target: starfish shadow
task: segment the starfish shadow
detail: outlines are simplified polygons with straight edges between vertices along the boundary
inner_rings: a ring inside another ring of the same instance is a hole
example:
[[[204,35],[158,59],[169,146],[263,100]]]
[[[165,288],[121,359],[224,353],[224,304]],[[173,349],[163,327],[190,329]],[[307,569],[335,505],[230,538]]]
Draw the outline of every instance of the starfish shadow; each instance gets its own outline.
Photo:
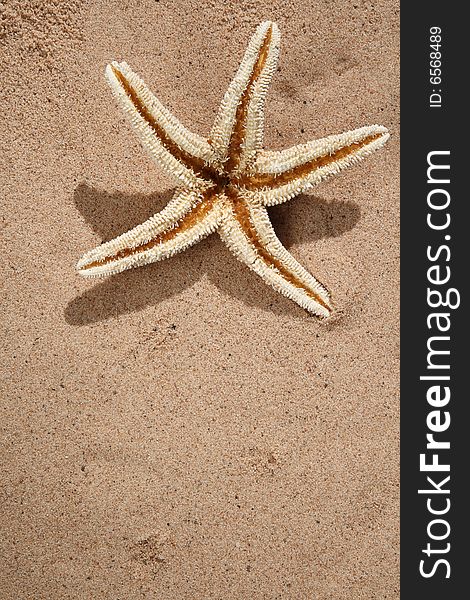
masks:
[[[100,281],[94,286],[69,302],[65,310],[65,319],[70,325],[80,326],[105,320],[123,314],[140,310],[149,305],[155,305],[178,294],[207,274],[214,285],[226,294],[241,299],[244,303],[275,312],[297,314],[299,309],[262,282],[259,278],[231,255],[217,236],[211,236],[188,250],[169,259],[122,273]],[[288,248],[294,245],[329,237],[336,237],[353,228],[360,218],[360,210],[356,203],[345,201],[327,201],[315,196],[300,195],[289,203],[269,209],[273,225],[280,240]],[[97,190],[85,184],[81,184],[75,189],[74,200],[77,208],[86,221],[103,240],[111,239],[142,222],[163,208],[173,195],[173,190],[158,194],[125,194],[117,192],[110,193]]]

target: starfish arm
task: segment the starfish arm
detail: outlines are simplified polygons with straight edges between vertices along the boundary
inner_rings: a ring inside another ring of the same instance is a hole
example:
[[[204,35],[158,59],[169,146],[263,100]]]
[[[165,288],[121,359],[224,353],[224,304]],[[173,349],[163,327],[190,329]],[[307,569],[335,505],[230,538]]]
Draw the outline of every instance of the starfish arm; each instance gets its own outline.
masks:
[[[133,72],[125,62],[114,62],[106,67],[105,76],[119,104],[123,110],[147,153],[168,173],[174,176],[180,184],[190,187],[199,187],[206,178],[207,164],[215,160],[215,151],[205,139],[189,131],[160,102],[152,93],[138,75]]]
[[[219,227],[219,233],[222,239],[238,259],[244,263],[274,289],[312,313],[324,317],[329,316],[333,310],[329,292],[324,286],[301,266],[285,248],[277,237],[272,227],[266,208],[260,204],[248,202],[239,194],[232,192],[228,197],[230,201],[231,209],[225,211]]]
[[[283,151],[275,152],[264,151],[259,153],[255,166],[256,173],[243,175],[239,178],[237,183],[248,190],[256,192],[257,197],[261,198],[264,205],[275,205],[286,201],[300,193],[310,190],[314,185],[369,156],[374,151],[382,147],[390,137],[386,128],[378,125],[372,125],[296,146]]]
[[[240,66],[225,95],[211,133],[210,141],[227,172],[247,169],[252,165],[262,145],[264,125],[264,105],[267,91],[278,62],[280,42],[280,35],[277,24],[267,21],[259,25],[249,44]]]
[[[213,188],[200,193],[190,190],[178,191],[165,208],[142,224],[85,254],[77,264],[77,269],[82,276],[89,277],[108,276],[132,268],[158,261],[172,256],[186,249],[215,230],[220,219],[221,209]]]

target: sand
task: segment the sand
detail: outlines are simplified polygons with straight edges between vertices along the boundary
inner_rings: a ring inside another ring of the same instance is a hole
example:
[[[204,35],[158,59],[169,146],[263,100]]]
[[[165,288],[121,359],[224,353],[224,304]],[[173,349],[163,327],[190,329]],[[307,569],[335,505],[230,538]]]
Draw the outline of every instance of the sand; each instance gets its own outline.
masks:
[[[399,327],[398,78],[398,6],[396,1],[209,1],[51,2],[6,1],[0,29],[2,205],[2,469],[0,597],[4,600],[107,599],[333,600],[398,598],[398,331]],[[388,126],[393,135],[384,150],[306,195],[270,211],[279,237],[297,259],[329,286],[341,311],[329,324],[320,322],[272,290],[232,256],[216,235],[172,259],[98,282],[82,280],[73,268],[81,253],[135,225],[163,207],[172,194],[173,182],[145,156],[114,102],[102,72],[111,59],[126,59],[161,99],[190,129],[208,135],[218,105],[258,22],[274,19],[283,33],[280,66],[269,93],[266,117],[266,147],[277,149],[375,122]]]

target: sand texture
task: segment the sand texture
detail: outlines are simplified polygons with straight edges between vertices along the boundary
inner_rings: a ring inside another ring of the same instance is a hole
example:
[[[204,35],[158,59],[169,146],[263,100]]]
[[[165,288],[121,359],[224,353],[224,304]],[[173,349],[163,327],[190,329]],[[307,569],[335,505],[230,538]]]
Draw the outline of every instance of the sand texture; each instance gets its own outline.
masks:
[[[398,330],[399,326],[398,79],[398,3],[394,0],[157,1],[6,0],[0,20],[0,66],[2,246],[1,523],[0,596],[2,600],[116,599],[201,600],[398,600]],[[265,146],[276,149],[377,122],[390,128],[392,136],[385,149],[307,194],[269,211],[279,237],[296,258],[331,289],[340,312],[329,323],[321,322],[269,288],[231,255],[215,234],[177,257],[98,282],[78,277],[74,265],[82,253],[132,227],[162,208],[173,194],[173,182],[147,158],[113,99],[102,73],[109,60],[126,60],[187,127],[207,136],[220,102],[257,24],[266,18],[276,21],[282,33],[281,59],[267,101]]]

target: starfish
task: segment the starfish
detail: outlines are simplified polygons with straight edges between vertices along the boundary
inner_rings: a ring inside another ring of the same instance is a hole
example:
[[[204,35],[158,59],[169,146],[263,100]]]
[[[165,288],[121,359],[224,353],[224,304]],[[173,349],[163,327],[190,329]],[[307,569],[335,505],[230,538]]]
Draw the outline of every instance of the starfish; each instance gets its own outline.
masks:
[[[264,107],[267,90],[277,66],[280,42],[280,33],[275,23],[267,21],[259,25],[250,42],[240,66],[224,97],[209,138],[204,138],[189,131],[160,102],[125,62],[113,62],[106,67],[105,74],[113,92],[145,149],[154,160],[176,180],[178,186],[174,196],[163,210],[142,224],[85,254],[76,266],[80,274],[87,277],[107,276],[173,256],[215,231],[239,260],[245,264],[276,290],[319,317],[328,317],[334,309],[328,289],[303,268],[283,246],[277,237],[270,222],[267,207],[281,203],[309,190],[324,179],[361,160],[383,145],[390,135],[385,127],[374,125],[298,145],[282,151],[263,150]]]

